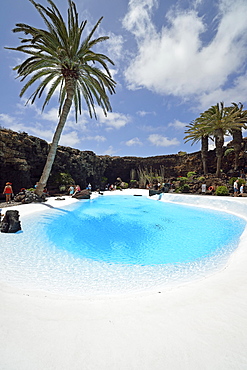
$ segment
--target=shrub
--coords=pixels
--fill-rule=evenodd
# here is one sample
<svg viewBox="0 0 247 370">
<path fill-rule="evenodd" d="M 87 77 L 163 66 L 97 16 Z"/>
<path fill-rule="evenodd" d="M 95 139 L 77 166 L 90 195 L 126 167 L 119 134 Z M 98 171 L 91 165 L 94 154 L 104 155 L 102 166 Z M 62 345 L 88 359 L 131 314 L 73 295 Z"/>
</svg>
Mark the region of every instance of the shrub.
<svg viewBox="0 0 247 370">
<path fill-rule="evenodd" d="M 196 172 L 191 171 L 187 173 L 187 178 L 189 178 L 197 174 L 196 173 Z"/>
<path fill-rule="evenodd" d="M 229 195 L 229 191 L 227 187 L 225 186 L 218 186 L 215 193 L 217 196 L 225 196 Z"/>
<path fill-rule="evenodd" d="M 176 179 L 178 180 L 176 181 L 185 182 L 188 180 L 187 177 L 180 177 Z"/>
<path fill-rule="evenodd" d="M 130 180 L 130 187 L 133 188 L 137 187 L 137 180 Z"/>
<path fill-rule="evenodd" d="M 185 184 L 180 187 L 180 191 L 183 193 L 188 193 L 190 190 L 190 188 L 188 184 Z"/>
<path fill-rule="evenodd" d="M 63 185 L 59 186 L 60 193 L 61 192 L 67 191 L 66 190 L 66 186 L 64 185 Z"/>
<path fill-rule="evenodd" d="M 197 179 L 197 180 L 201 182 L 204 182 L 205 181 L 205 177 L 203 176 L 202 176 Z"/>
<path fill-rule="evenodd" d="M 245 185 L 246 183 L 247 182 L 243 179 L 241 178 L 240 177 L 238 182 L 239 188 L 241 185 Z"/>
<path fill-rule="evenodd" d="M 60 172 L 62 173 L 56 173 L 51 175 L 51 179 L 50 180 L 51 184 L 56 185 L 54 186 L 66 185 L 75 184 L 75 182 L 71 175 L 68 173 L 64 173 Z"/>
<path fill-rule="evenodd" d="M 126 182 L 122 182 L 121 184 L 121 188 L 126 189 L 128 188 L 128 183 Z"/>
<path fill-rule="evenodd" d="M 232 185 L 233 185 L 233 184 L 237 179 L 237 177 L 233 177 L 229 180 L 229 184 Z"/>
<path fill-rule="evenodd" d="M 233 186 L 233 184 L 238 178 L 238 184 L 240 187 L 243 183 L 244 186 L 246 183 L 246 181 L 244 179 L 235 177 L 233 177 L 229 180 L 229 184 Z"/>
</svg>

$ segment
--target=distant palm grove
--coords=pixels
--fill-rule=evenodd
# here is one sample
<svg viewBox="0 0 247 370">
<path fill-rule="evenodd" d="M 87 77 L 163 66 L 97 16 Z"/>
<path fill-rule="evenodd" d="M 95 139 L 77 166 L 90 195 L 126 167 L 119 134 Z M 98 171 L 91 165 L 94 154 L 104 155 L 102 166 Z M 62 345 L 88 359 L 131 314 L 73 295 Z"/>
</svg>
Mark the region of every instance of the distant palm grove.
<svg viewBox="0 0 247 370">
<path fill-rule="evenodd" d="M 186 127 L 184 140 L 187 142 L 191 140 L 192 144 L 201 141 L 201 155 L 204 175 L 208 173 L 207 161 L 208 151 L 208 143 L 209 139 L 214 140 L 215 144 L 217 161 L 216 168 L 216 176 L 220 178 L 222 158 L 224 153 L 224 135 L 232 135 L 232 145 L 234 149 L 235 158 L 234 161 L 234 169 L 237 170 L 238 164 L 239 154 L 241 150 L 241 146 L 243 141 L 242 130 L 247 128 L 247 110 L 244 110 L 242 104 L 232 103 L 230 107 L 225 107 L 223 102 L 221 102 L 213 106 L 212 106 L 189 124 Z"/>
</svg>

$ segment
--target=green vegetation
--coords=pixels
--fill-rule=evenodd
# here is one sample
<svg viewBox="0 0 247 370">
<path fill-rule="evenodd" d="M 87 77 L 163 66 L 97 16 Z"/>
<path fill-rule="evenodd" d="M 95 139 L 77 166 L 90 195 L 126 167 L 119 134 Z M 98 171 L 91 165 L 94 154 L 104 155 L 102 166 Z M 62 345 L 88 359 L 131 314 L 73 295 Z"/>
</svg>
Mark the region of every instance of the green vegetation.
<svg viewBox="0 0 247 370">
<path fill-rule="evenodd" d="M 202 176 L 197 179 L 197 180 L 201 182 L 204 182 L 205 181 L 205 177 L 203 176 Z"/>
<path fill-rule="evenodd" d="M 238 184 L 240 187 L 243 183 L 244 186 L 246 183 L 246 181 L 244 179 L 236 177 L 232 177 L 229 181 L 229 183 L 232 187 L 233 185 L 233 184 L 238 178 Z"/>
<path fill-rule="evenodd" d="M 127 189 L 129 185 L 127 182 L 122 182 L 121 185 L 122 190 L 123 189 Z"/>
<path fill-rule="evenodd" d="M 229 195 L 229 191 L 227 187 L 225 186 L 218 186 L 215 192 L 216 195 L 219 196 L 225 196 Z"/>
<path fill-rule="evenodd" d="M 178 176 L 177 181 L 180 181 L 180 184 L 186 183 L 185 182 L 189 179 L 186 177 L 179 177 Z"/>
<path fill-rule="evenodd" d="M 191 171 L 187 173 L 187 178 L 189 178 L 196 175 L 196 172 Z"/>
<path fill-rule="evenodd" d="M 131 188 L 135 188 L 137 185 L 137 180 L 130 180 L 130 186 Z"/>
<path fill-rule="evenodd" d="M 73 184 L 75 184 L 75 182 L 71 175 L 68 173 L 55 173 L 57 174 L 52 174 L 50 180 L 52 184 L 59 187 L 60 188 L 62 186 L 67 186 Z M 61 188 L 60 190 L 62 191 Z"/>
<path fill-rule="evenodd" d="M 152 166 L 150 168 L 146 167 L 145 168 L 139 167 L 137 171 L 139 182 L 139 187 L 141 188 L 145 188 L 147 183 L 151 184 L 158 183 L 158 182 L 163 183 L 165 178 L 165 168 L 162 164 L 159 168 L 160 169 L 153 169 Z"/>
<path fill-rule="evenodd" d="M 179 190 L 183 193 L 188 193 L 190 190 L 190 186 L 187 184 L 185 184 L 181 186 Z"/>
</svg>

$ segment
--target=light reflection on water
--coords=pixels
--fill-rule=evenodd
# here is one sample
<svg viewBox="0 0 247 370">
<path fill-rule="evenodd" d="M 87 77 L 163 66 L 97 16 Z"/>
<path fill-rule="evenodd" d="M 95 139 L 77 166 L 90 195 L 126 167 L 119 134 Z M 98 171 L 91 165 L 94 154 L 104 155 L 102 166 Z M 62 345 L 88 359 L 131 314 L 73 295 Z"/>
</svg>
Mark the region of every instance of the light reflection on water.
<svg viewBox="0 0 247 370">
<path fill-rule="evenodd" d="M 161 285 L 169 286 L 184 281 L 204 276 L 224 265 L 231 252 L 236 248 L 238 240 L 246 225 L 242 219 L 229 214 L 155 201 L 143 197 L 121 196 L 103 197 L 68 207 L 62 211 L 49 211 L 40 215 L 27 217 L 22 220 L 23 234 L 3 234 L 6 246 L 3 253 L 3 263 L 0 269 L 0 279 L 12 284 L 31 289 L 41 289 L 64 294 L 114 294 L 147 289 Z"/>
</svg>

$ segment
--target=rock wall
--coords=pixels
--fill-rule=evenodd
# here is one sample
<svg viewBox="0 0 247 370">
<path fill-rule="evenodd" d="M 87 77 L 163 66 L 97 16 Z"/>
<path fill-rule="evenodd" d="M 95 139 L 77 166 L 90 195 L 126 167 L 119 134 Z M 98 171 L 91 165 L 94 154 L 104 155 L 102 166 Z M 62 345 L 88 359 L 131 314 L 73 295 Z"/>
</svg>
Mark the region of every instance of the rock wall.
<svg viewBox="0 0 247 370">
<path fill-rule="evenodd" d="M 52 174 L 63 172 L 69 173 L 75 181 L 84 189 L 89 182 L 93 185 L 93 188 L 100 187 L 103 177 L 107 178 L 109 183 L 114 183 L 118 176 L 124 181 L 129 182 L 132 175 L 137 173 L 139 168 L 153 169 L 153 171 L 160 171 L 162 167 L 166 178 L 175 178 L 179 176 L 186 176 L 187 172 L 194 171 L 198 174 L 202 173 L 201 153 L 197 152 L 189 154 L 180 155 L 179 154 L 149 157 L 145 158 L 139 157 L 123 157 L 97 156 L 94 152 L 88 151 L 82 151 L 68 147 L 59 146 L 54 164 L 52 170 Z M 46 159 L 49 148 L 49 143 L 36 137 L 30 136 L 25 133 L 18 133 L 11 130 L 4 129 L 0 129 L 0 191 L 1 193 L 6 181 L 12 182 L 14 193 L 18 193 L 21 188 L 31 188 L 38 181 L 42 172 Z M 232 171 L 233 154 L 229 154 L 223 161 L 222 166 L 225 172 Z M 215 155 L 214 151 L 209 151 L 209 172 L 214 173 L 216 165 Z M 245 164 L 245 158 L 243 151 L 240 163 L 243 167 Z M 49 179 L 48 188 L 53 186 Z"/>
</svg>

